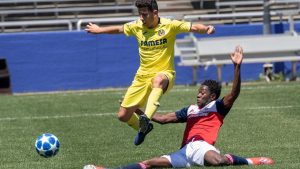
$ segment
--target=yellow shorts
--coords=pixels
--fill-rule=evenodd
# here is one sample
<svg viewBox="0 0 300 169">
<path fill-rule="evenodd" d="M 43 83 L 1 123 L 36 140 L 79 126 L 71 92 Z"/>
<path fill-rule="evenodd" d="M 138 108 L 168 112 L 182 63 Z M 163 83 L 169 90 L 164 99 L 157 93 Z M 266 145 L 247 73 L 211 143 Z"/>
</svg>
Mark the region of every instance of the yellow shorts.
<svg viewBox="0 0 300 169">
<path fill-rule="evenodd" d="M 152 80 L 156 75 L 161 73 L 167 76 L 169 83 L 167 89 L 165 93 L 169 91 L 173 87 L 175 78 L 176 76 L 175 71 L 166 71 L 162 72 L 159 72 L 154 74 L 144 75 L 138 75 L 137 73 L 131 85 L 128 89 L 122 102 L 121 106 L 127 108 L 135 106 L 143 107 L 146 103 L 149 95 L 152 89 Z"/>
</svg>

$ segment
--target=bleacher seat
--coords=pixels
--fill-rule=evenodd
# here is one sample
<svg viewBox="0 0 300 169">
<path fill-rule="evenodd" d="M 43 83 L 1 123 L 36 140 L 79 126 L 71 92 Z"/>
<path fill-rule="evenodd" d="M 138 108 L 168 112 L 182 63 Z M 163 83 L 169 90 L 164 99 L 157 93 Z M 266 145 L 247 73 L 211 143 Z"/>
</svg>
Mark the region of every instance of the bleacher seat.
<svg viewBox="0 0 300 169">
<path fill-rule="evenodd" d="M 0 14 L 1 18 L 0 27 L 2 32 L 33 31 L 37 31 L 40 29 L 41 31 L 68 30 L 70 26 L 58 24 L 59 25 L 33 25 L 32 21 L 36 21 L 34 24 L 38 24 L 42 20 L 51 23 L 55 20 L 68 20 L 72 23 L 72 27 L 75 28 L 78 21 L 84 19 L 107 18 L 135 17 L 139 14 L 134 6 L 134 0 L 0 0 Z M 212 18 L 208 17 L 204 20 L 194 20 L 194 22 L 200 22 L 206 24 L 226 24 L 237 23 L 262 22 L 263 18 L 262 15 L 255 15 L 247 17 L 224 17 L 216 18 L 217 14 L 228 15 L 232 14 L 249 12 L 254 14 L 263 12 L 263 2 L 260 0 L 249 0 L 251 1 L 236 0 L 158 0 L 159 10 L 160 15 L 165 16 L 173 16 L 177 19 L 182 19 L 188 15 L 203 15 L 205 16 L 212 15 Z M 296 10 L 300 10 L 300 0 L 272 0 L 271 11 Z M 272 15 L 271 21 L 278 21 L 282 19 L 288 19 L 287 16 Z M 299 13 L 297 13 L 293 16 L 296 21 L 300 19 Z M 10 23 L 15 26 L 6 26 Z M 113 22 L 110 24 L 115 24 L 119 22 Z M 18 27 L 19 24 L 25 24 Z M 26 20 L 29 23 L 26 25 Z"/>
</svg>

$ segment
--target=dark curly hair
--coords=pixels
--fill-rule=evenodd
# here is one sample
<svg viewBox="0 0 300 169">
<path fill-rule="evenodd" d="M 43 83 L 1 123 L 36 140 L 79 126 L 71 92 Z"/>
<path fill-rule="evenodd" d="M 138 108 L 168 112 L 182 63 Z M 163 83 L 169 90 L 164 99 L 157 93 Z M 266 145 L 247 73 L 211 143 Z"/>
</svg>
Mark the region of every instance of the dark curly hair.
<svg viewBox="0 0 300 169">
<path fill-rule="evenodd" d="M 201 85 L 209 86 L 208 87 L 210 92 L 216 94 L 216 99 L 218 99 L 221 93 L 221 89 L 222 87 L 220 83 L 214 80 L 205 80 Z"/>
<path fill-rule="evenodd" d="M 151 11 L 156 10 L 158 10 L 158 6 L 156 0 L 136 0 L 135 5 L 137 8 L 141 8 L 146 7 Z"/>
</svg>

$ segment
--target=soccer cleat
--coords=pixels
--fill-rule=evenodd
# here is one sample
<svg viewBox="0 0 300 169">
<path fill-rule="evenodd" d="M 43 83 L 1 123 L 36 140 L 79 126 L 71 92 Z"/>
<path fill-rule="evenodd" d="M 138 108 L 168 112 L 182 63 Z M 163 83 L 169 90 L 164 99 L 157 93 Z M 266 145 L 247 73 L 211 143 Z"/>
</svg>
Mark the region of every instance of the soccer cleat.
<svg viewBox="0 0 300 169">
<path fill-rule="evenodd" d="M 134 144 L 136 145 L 140 145 L 144 140 L 146 136 L 153 128 L 153 124 L 151 123 L 149 118 L 145 115 L 141 115 L 139 120 L 140 126 L 139 131 L 136 136 L 135 139 Z"/>
<path fill-rule="evenodd" d="M 86 165 L 82 168 L 85 169 L 107 169 L 105 168 L 100 166 L 90 165 Z"/>
<path fill-rule="evenodd" d="M 274 162 L 271 158 L 265 157 L 255 157 L 251 158 L 247 158 L 247 160 L 250 166 L 251 165 L 270 165 L 274 164 Z"/>
</svg>

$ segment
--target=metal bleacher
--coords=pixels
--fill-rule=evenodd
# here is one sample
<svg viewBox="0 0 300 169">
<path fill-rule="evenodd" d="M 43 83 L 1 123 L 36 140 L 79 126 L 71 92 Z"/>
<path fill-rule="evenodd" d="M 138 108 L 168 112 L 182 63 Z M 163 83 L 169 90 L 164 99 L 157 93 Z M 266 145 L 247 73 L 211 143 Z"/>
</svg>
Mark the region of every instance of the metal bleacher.
<svg viewBox="0 0 300 169">
<path fill-rule="evenodd" d="M 118 24 L 126 22 L 137 17 L 137 11 L 133 3 L 135 0 L 0 0 L 0 32 L 24 32 L 37 31 L 74 30 L 81 30 L 83 26 L 82 23 L 86 23 L 89 20 L 103 25 Z M 238 0 L 158 0 L 159 10 L 161 16 L 171 16 L 177 19 L 191 20 L 194 22 L 200 22 L 206 24 L 232 24 L 258 22 L 262 22 L 263 14 L 262 10 L 264 5 L 262 0 L 252 0 L 248 1 Z M 300 0 L 270 0 L 271 16 L 271 21 L 278 21 L 284 19 L 295 20 L 299 20 Z"/>
<path fill-rule="evenodd" d="M 243 62 L 248 63 L 264 63 L 287 62 L 291 62 L 292 66 L 291 67 L 292 75 L 289 80 L 297 80 L 297 63 L 300 62 L 300 57 L 299 53 L 300 49 L 300 37 L 294 28 L 294 20 L 299 20 L 300 6 L 300 0 L 270 0 L 268 4 L 264 4 L 263 1 L 220 1 L 216 2 L 216 13 L 201 15 L 188 15 L 184 17 L 185 20 L 189 20 L 194 22 L 201 21 L 207 21 L 207 23 L 225 23 L 235 24 L 242 23 L 263 22 L 263 5 L 269 5 L 270 9 L 270 16 L 272 21 L 280 21 L 287 19 L 289 23 L 289 33 L 277 35 L 264 35 L 242 36 L 197 39 L 192 33 L 184 38 L 176 40 L 176 46 L 178 54 L 180 57 L 179 65 L 192 67 L 193 84 L 197 83 L 198 67 L 207 67 L 212 65 L 217 67 L 217 77 L 218 81 L 222 81 L 222 69 L 223 65 L 229 64 L 233 63 L 228 56 L 239 43 L 244 49 L 245 57 Z"/>
<path fill-rule="evenodd" d="M 300 8 L 300 0 L 270 0 L 269 4 L 264 4 L 263 0 L 244 0 L 246 1 L 238 0 L 216 0 L 215 5 L 215 9 L 214 13 L 210 13 L 205 15 L 193 15 L 185 16 L 185 19 L 196 21 L 198 20 L 203 23 L 216 24 L 225 24 L 246 23 L 263 22 L 263 5 L 270 5 L 271 16 L 271 20 L 274 21 L 290 20 L 292 15 L 293 20 L 300 20 L 300 13 L 299 15 Z"/>
<path fill-rule="evenodd" d="M 297 64 L 300 60 L 300 36 L 296 36 L 289 34 L 278 34 L 276 35 L 261 35 L 226 37 L 213 38 L 199 39 L 193 36 L 186 37 L 182 39 L 178 39 L 176 42 L 176 45 L 179 51 L 180 61 L 178 64 L 181 66 L 187 66 L 192 67 L 193 71 L 192 74 L 193 80 L 193 84 L 197 84 L 197 70 L 199 66 L 206 67 L 213 65 L 217 67 L 217 77 L 218 81 L 222 81 L 222 66 L 229 64 L 233 64 L 229 56 L 229 55 L 234 49 L 237 45 L 241 45 L 243 47 L 245 56 L 246 56 L 243 60 L 244 63 L 264 63 L 287 62 L 292 62 L 292 75 L 291 80 L 295 80 L 297 76 Z"/>
<path fill-rule="evenodd" d="M 0 18 L 1 16 L 0 28 L 1 32 L 5 32 L 36 31 L 70 30 L 78 24 L 77 22 L 81 22 L 85 19 L 90 19 L 95 20 L 95 18 L 99 18 L 103 20 L 110 20 L 111 19 L 113 24 L 124 23 L 124 18 L 133 17 L 137 17 L 137 11 L 132 0 L 0 0 Z M 171 13 L 175 11 L 181 11 L 182 13 L 193 10 L 189 0 L 160 0 L 159 3 L 160 10 L 166 13 Z M 107 21 L 104 23 L 111 24 Z"/>
<path fill-rule="evenodd" d="M 0 12 L 1 20 L 0 25 L 2 32 L 36 31 L 59 30 L 72 30 L 74 23 L 78 20 L 82 18 L 90 18 L 112 16 L 110 17 L 132 16 L 135 9 L 132 3 L 128 1 L 114 0 L 0 0 Z"/>
<path fill-rule="evenodd" d="M 16 9 L 2 10 L 0 11 L 1 19 L 2 22 L 7 20 L 14 19 L 14 17 L 23 17 L 25 16 L 30 17 L 28 16 L 36 17 L 37 15 L 44 16 L 57 19 L 65 17 L 69 17 L 70 19 L 74 18 L 78 18 L 78 15 L 82 12 L 83 12 L 87 13 L 91 11 L 98 12 L 106 13 L 107 11 L 112 12 L 124 12 L 124 11 L 132 13 L 133 12 L 135 8 L 132 4 L 126 5 L 99 5 L 101 4 L 93 6 L 75 7 L 61 7 L 41 8 L 37 8 L 35 4 L 33 9 Z M 71 2 L 71 0 L 65 0 L 63 1 Z M 71 17 L 69 13 L 73 13 L 73 17 L 71 14 Z M 12 17 L 7 17 L 10 15 Z M 68 16 L 64 15 L 67 14 Z"/>
</svg>

